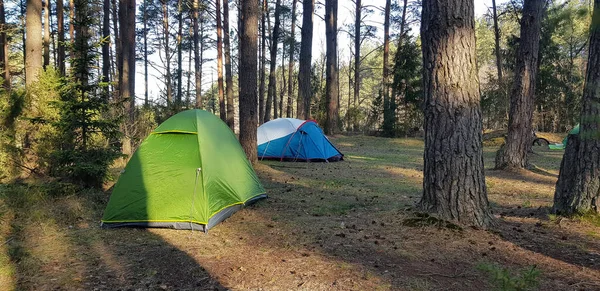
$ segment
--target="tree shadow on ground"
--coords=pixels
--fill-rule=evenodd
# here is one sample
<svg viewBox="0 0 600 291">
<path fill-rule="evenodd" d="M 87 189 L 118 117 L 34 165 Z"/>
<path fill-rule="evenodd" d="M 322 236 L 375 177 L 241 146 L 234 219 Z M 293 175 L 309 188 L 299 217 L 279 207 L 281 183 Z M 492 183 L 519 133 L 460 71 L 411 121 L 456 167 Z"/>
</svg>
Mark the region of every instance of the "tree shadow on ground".
<svg viewBox="0 0 600 291">
<path fill-rule="evenodd" d="M 103 290 L 227 290 L 189 255 L 168 243 L 160 236 L 141 229 L 100 229 L 98 222 L 103 208 L 106 204 L 107 194 L 97 191 L 88 191 L 79 195 L 72 195 L 61 197 L 49 197 L 37 188 L 42 186 L 18 185 L 24 188 L 17 193 L 0 196 L 8 206 L 11 213 L 11 228 L 9 236 L 14 238 L 6 244 L 14 272 L 13 288 L 20 290 L 88 289 Z"/>
</svg>

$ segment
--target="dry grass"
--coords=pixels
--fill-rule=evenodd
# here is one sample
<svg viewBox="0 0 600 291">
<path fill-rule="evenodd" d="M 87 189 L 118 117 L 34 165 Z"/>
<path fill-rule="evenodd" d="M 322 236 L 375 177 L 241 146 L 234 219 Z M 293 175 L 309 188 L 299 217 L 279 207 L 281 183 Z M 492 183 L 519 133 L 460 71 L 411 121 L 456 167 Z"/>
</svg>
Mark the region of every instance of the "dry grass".
<svg viewBox="0 0 600 291">
<path fill-rule="evenodd" d="M 598 289 L 600 285 L 600 228 L 594 219 L 565 219 L 548 215 L 562 152 L 540 152 L 532 156 L 536 169 L 519 173 L 508 173 L 491 170 L 495 148 L 485 148 L 486 173 L 490 199 L 498 224 L 489 231 L 470 229 L 459 230 L 434 227 L 410 227 L 403 224 L 404 219 L 414 217 L 412 206 L 421 196 L 423 143 L 416 139 L 393 139 L 353 136 L 333 138 L 334 142 L 346 156 L 346 161 L 326 164 L 263 162 L 256 168 L 270 198 L 239 212 L 206 234 L 196 232 L 159 229 L 144 230 L 134 229 L 103 230 L 98 228 L 98 222 L 109 194 L 91 192 L 63 197 L 47 197 L 39 187 L 0 186 L 0 250 L 0 289 L 88 289 L 251 290 L 479 290 L 491 288 L 487 275 L 476 267 L 481 264 L 497 264 L 514 272 L 535 264 L 541 271 L 540 290 Z"/>
</svg>

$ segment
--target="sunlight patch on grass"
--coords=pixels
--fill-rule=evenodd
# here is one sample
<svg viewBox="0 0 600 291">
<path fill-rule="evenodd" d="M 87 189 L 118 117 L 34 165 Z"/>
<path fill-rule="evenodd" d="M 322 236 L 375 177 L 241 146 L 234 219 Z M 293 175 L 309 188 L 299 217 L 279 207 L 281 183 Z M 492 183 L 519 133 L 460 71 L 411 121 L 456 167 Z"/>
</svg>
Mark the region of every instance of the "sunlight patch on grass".
<svg viewBox="0 0 600 291">
<path fill-rule="evenodd" d="M 381 160 L 376 158 L 370 157 L 360 156 L 352 155 L 348 155 L 345 157 L 351 158 L 349 159 L 365 160 L 372 161 L 376 161 Z"/>
</svg>

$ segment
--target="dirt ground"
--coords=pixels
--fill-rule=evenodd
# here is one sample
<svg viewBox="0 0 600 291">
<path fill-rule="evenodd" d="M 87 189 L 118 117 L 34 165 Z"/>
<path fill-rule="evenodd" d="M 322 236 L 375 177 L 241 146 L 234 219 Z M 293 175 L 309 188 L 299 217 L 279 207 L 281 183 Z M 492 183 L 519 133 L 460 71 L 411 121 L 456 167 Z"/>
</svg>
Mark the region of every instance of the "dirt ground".
<svg viewBox="0 0 600 291">
<path fill-rule="evenodd" d="M 416 139 L 390 139 L 356 136 L 331 139 L 345 155 L 345 161 L 333 163 L 262 162 L 256 169 L 270 197 L 240 211 L 205 234 L 198 232 L 157 229 L 99 229 L 99 221 L 109 193 L 89 191 L 83 194 L 52 197 L 42 196 L 35 186 L 0 186 L 0 289 L 48 290 L 53 289 L 84 290 L 487 290 L 495 287 L 486 266 L 505 272 L 501 277 L 515 280 L 532 268 L 539 274 L 535 279 L 540 290 L 600 290 L 600 222 L 595 218 L 560 218 L 549 213 L 562 152 L 537 150 L 531 157 L 535 168 L 517 174 L 491 170 L 496 147 L 485 147 L 486 180 L 490 202 L 497 222 L 490 230 L 449 227 L 445 224 L 425 225 L 406 223 L 420 215 L 412 208 L 421 196 L 423 142 Z"/>
</svg>

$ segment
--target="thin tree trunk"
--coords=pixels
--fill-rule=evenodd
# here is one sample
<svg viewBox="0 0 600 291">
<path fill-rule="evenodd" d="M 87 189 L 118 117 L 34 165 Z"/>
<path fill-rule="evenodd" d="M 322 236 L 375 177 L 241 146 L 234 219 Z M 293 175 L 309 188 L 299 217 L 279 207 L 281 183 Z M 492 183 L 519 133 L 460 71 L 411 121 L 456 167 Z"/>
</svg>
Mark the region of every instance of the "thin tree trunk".
<svg viewBox="0 0 600 291">
<path fill-rule="evenodd" d="M 193 31 L 194 53 L 194 62 L 195 74 L 194 72 L 195 80 L 195 108 L 202 109 L 203 105 L 201 93 L 201 59 L 200 55 L 199 34 L 199 0 L 193 0 Z"/>
<path fill-rule="evenodd" d="M 11 79 L 9 63 L 9 52 L 8 41 L 6 31 L 6 27 L 5 10 L 4 1 L 0 0 L 0 68 L 3 72 L 2 77 L 2 85 L 5 91 L 10 91 L 11 87 Z"/>
<path fill-rule="evenodd" d="M 220 119 L 227 123 L 227 115 L 224 96 L 223 64 L 222 55 L 223 55 L 222 30 L 221 10 L 220 5 L 220 0 L 216 0 L 216 8 L 215 12 L 216 16 L 217 52 L 217 63 L 218 85 L 218 91 Z"/>
<path fill-rule="evenodd" d="M 148 86 L 149 88 L 148 79 L 148 55 L 147 36 L 148 32 L 147 25 L 148 17 L 147 13 L 148 7 L 147 8 L 148 2 L 147 0 L 143 5 L 144 10 L 143 13 L 143 41 L 144 63 L 144 106 L 149 107 L 149 93 Z"/>
<path fill-rule="evenodd" d="M 327 56 L 326 65 L 326 117 L 326 121 L 324 127 L 325 134 L 330 135 L 336 133 L 337 123 L 337 115 L 338 81 L 339 83 L 337 64 L 337 20 L 338 0 L 326 0 L 325 5 L 326 43 L 326 52 Z"/>
<path fill-rule="evenodd" d="M 231 61 L 230 29 L 229 28 L 229 5 L 227 0 L 225 0 L 223 4 L 223 21 L 224 41 L 224 45 L 225 53 L 224 51 L 225 61 L 226 87 L 226 95 L 227 117 L 227 123 L 230 128 L 234 131 L 235 119 L 234 101 L 233 90 L 233 77 Z"/>
<path fill-rule="evenodd" d="M 176 107 L 177 111 L 181 110 L 182 98 L 182 82 L 183 66 L 182 51 L 183 29 L 183 17 L 182 0 L 178 0 L 178 23 L 177 46 L 177 76 L 178 80 Z"/>
<path fill-rule="evenodd" d="M 600 114 L 600 108 L 596 102 L 600 97 L 600 50 L 600 14 L 600 0 L 594 0 L 594 6 L 590 36 L 586 80 L 583 95 L 583 103 L 580 121 L 580 133 L 576 135 L 569 135 L 566 150 L 562 161 L 554 199 L 553 210 L 557 213 L 566 215 L 591 212 L 598 213 L 600 204 L 600 125 L 597 118 Z"/>
<path fill-rule="evenodd" d="M 188 53 L 188 61 L 187 80 L 186 97 L 185 108 L 190 108 L 191 100 L 191 82 L 192 66 L 193 60 L 192 55 L 192 51 L 194 50 L 189 50 Z"/>
<path fill-rule="evenodd" d="M 270 51 L 270 64 L 269 81 L 267 97 L 267 101 L 265 111 L 265 115 L 264 122 L 268 122 L 271 118 L 271 101 L 273 104 L 273 119 L 277 119 L 278 117 L 277 111 L 278 105 L 276 94 L 276 70 L 277 50 L 279 38 L 281 4 L 281 0 L 277 0 L 275 10 L 275 21 L 272 35 Z"/>
<path fill-rule="evenodd" d="M 311 74 L 312 52 L 313 24 L 314 4 L 315 4 L 314 0 L 302 0 L 303 10 L 303 19 L 301 31 L 301 47 L 299 59 L 298 90 L 297 113 L 297 117 L 301 119 L 309 119 L 311 115 L 310 111 L 310 107 L 312 95 Z"/>
<path fill-rule="evenodd" d="M 44 18 L 43 31 L 44 29 L 43 38 L 43 68 L 45 71 L 48 65 L 49 67 L 50 61 L 50 12 L 51 14 L 50 1 L 48 0 L 44 0 L 43 3 L 44 13 L 43 11 Z"/>
<path fill-rule="evenodd" d="M 239 76 L 240 88 L 244 88 L 240 93 L 239 107 L 240 121 L 240 132 L 239 137 L 240 143 L 246 154 L 249 160 L 253 164 L 257 162 L 257 114 L 256 110 L 257 104 L 257 58 L 257 46 L 258 24 L 259 10 L 258 1 L 242 1 L 242 26 L 240 46 L 240 68 Z"/>
<path fill-rule="evenodd" d="M 492 0 L 493 16 L 494 23 L 495 43 L 495 50 L 496 60 L 497 72 L 498 80 L 502 80 L 502 64 L 500 50 L 500 32 L 498 24 L 498 19 L 496 5 L 496 1 Z"/>
<path fill-rule="evenodd" d="M 291 118 L 292 116 L 292 106 L 293 84 L 293 80 L 292 75 L 293 77 L 294 59 L 294 53 L 296 44 L 295 37 L 296 13 L 296 6 L 297 0 L 293 0 L 292 7 L 290 39 L 288 71 L 288 95 L 287 102 L 286 117 Z"/>
<path fill-rule="evenodd" d="M 361 59 L 360 44 L 361 44 L 360 40 L 361 32 L 360 34 L 361 15 L 362 9 L 361 0 L 356 0 L 355 23 L 355 27 L 354 44 L 355 48 L 354 59 L 354 95 L 353 104 L 354 108 L 357 108 L 360 95 L 361 82 L 360 71 Z M 358 131 L 359 123 L 356 115 L 353 120 L 354 131 Z"/>
<path fill-rule="evenodd" d="M 26 13 L 26 34 L 27 36 L 25 40 L 26 57 L 25 64 L 25 75 L 26 89 L 28 92 L 37 81 L 43 64 L 42 53 L 43 46 L 42 39 L 42 23 L 41 19 L 42 7 L 42 1 L 36 0 L 27 0 Z"/>
<path fill-rule="evenodd" d="M 168 0 L 161 0 L 162 7 L 163 13 L 163 33 L 165 53 L 166 69 L 165 75 L 166 81 L 167 107 L 171 108 L 173 102 L 172 91 L 171 69 L 170 65 L 171 61 L 169 42 L 169 23 L 168 4 Z"/>
<path fill-rule="evenodd" d="M 59 72 L 63 77 L 66 73 L 65 62 L 66 62 L 65 47 L 64 40 L 65 42 L 64 27 L 64 5 L 63 0 L 56 0 L 57 10 L 57 31 L 58 35 L 57 60 Z"/>
<path fill-rule="evenodd" d="M 111 10 L 113 21 L 113 32 L 115 40 L 115 45 L 116 67 L 116 73 L 113 77 L 113 83 L 116 79 L 117 83 L 116 87 L 113 86 L 113 90 L 117 93 L 113 94 L 117 99 L 120 98 L 120 92 L 119 94 L 122 71 L 122 57 L 121 39 L 118 27 L 118 20 L 119 22 L 118 13 L 118 8 L 116 0 L 111 0 L 112 12 Z"/>
<path fill-rule="evenodd" d="M 260 70 L 260 80 L 258 101 L 259 103 L 259 124 L 263 124 L 265 115 L 265 101 L 264 99 L 266 83 L 265 85 L 266 55 L 266 21 L 265 21 L 267 13 L 267 0 L 262 0 L 261 21 L 261 47 Z"/>
<path fill-rule="evenodd" d="M 389 65 L 389 36 L 390 16 L 390 12 L 391 0 L 386 0 L 385 12 L 384 21 L 384 38 L 383 61 L 383 74 L 382 87 L 383 91 L 384 117 L 383 126 L 384 134 L 390 137 L 395 136 L 395 127 L 396 123 L 395 116 L 395 102 L 390 95 L 389 88 L 390 63 Z"/>
<path fill-rule="evenodd" d="M 545 5 L 545 1 L 533 0 L 525 0 L 523 8 L 523 15 L 521 19 L 521 33 L 519 46 L 516 63 L 514 83 L 512 87 L 509 120 L 508 131 L 505 145 L 501 147 L 496 156 L 496 168 L 501 169 L 515 169 L 528 167 L 528 153 L 531 149 L 533 134 L 533 129 L 532 125 L 533 119 L 535 86 L 538 68 L 538 57 L 541 26 L 541 21 Z"/>
<path fill-rule="evenodd" d="M 74 23 L 75 17 L 75 11 L 74 0 L 70 0 L 69 3 L 69 29 L 70 39 L 70 43 L 73 44 L 75 39 L 74 33 L 75 33 Z"/>
<path fill-rule="evenodd" d="M 424 71 L 425 141 L 423 195 L 419 204 L 423 210 L 437 213 L 438 217 L 445 220 L 453 220 L 463 224 L 485 227 L 491 224 L 493 220 L 488 203 L 484 172 L 482 145 L 482 123 L 481 118 L 479 85 L 476 67 L 476 50 L 473 0 L 423 0 L 421 31 Z"/>
<path fill-rule="evenodd" d="M 281 72 L 282 80 L 281 84 L 282 84 L 280 92 L 279 107 L 279 117 L 283 117 L 283 104 L 284 96 L 286 92 L 286 86 L 287 84 L 285 74 L 285 48 L 286 50 L 285 42 L 282 42 L 282 47 L 283 45 L 282 52 L 282 56 L 281 61 L 282 59 L 281 66 Z"/>
<path fill-rule="evenodd" d="M 111 43 L 110 38 L 110 0 L 103 0 L 103 23 L 102 30 L 103 28 L 102 57 L 102 77 L 101 81 L 105 83 L 109 83 L 110 67 L 111 62 L 110 55 L 110 47 Z M 104 97 L 107 102 L 110 97 L 109 87 L 107 84 L 104 90 Z"/>
</svg>

